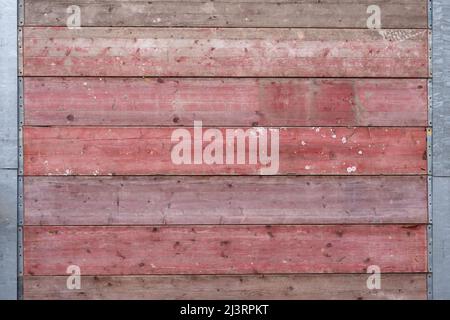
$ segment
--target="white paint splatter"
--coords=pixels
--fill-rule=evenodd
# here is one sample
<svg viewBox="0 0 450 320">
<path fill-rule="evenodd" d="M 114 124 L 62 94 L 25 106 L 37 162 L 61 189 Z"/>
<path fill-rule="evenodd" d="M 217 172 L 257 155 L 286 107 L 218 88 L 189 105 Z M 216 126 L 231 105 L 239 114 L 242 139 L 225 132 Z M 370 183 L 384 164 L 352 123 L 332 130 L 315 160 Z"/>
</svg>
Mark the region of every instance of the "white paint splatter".
<svg viewBox="0 0 450 320">
<path fill-rule="evenodd" d="M 356 172 L 357 168 L 354 166 L 350 167 L 348 167 L 347 170 L 348 173 Z"/>
<path fill-rule="evenodd" d="M 346 137 L 342 137 L 342 139 L 341 140 L 343 144 L 347 143 L 347 138 Z"/>
</svg>

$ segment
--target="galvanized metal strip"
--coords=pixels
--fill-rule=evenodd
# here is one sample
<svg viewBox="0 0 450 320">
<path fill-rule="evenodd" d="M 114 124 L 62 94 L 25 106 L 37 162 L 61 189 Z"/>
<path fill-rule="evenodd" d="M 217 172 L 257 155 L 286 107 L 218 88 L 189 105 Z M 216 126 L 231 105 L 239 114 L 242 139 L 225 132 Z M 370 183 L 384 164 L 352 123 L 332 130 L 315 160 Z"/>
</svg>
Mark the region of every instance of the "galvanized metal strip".
<svg viewBox="0 0 450 320">
<path fill-rule="evenodd" d="M 432 24 L 433 18 L 433 7 L 432 0 L 428 0 L 428 26 L 431 30 L 432 29 L 433 23 Z"/>
<path fill-rule="evenodd" d="M 433 0 L 433 38 L 432 42 L 433 74 L 432 94 L 433 98 L 433 176 L 450 177 L 450 80 L 450 37 L 448 36 L 450 29 L 450 1 L 446 0 Z"/>
<path fill-rule="evenodd" d="M 23 26 L 25 22 L 25 7 L 24 0 L 18 0 L 18 24 L 19 26 Z"/>
<path fill-rule="evenodd" d="M 18 127 L 19 128 L 24 125 L 24 81 L 23 77 L 19 77 L 18 80 Z M 20 139 L 18 142 L 20 143 Z"/>
<path fill-rule="evenodd" d="M 15 1 L 11 0 L 0 0 L 1 11 L 0 18 L 0 90 L 1 94 L 0 105 L 0 111 L 1 115 L 0 120 L 0 169 L 17 169 L 17 49 L 16 45 L 17 41 L 17 5 Z"/>
<path fill-rule="evenodd" d="M 433 30 L 432 45 L 433 76 L 432 91 L 432 102 L 433 144 L 432 170 L 433 174 L 431 190 L 432 198 L 431 212 L 432 216 L 432 228 L 431 232 L 432 248 L 431 264 L 432 270 L 432 299 L 450 299 L 450 274 L 448 266 L 450 265 L 450 223 L 450 203 L 449 199 L 450 189 L 450 55 L 450 38 L 448 34 L 450 27 L 450 2 L 446 0 L 433 0 L 432 5 L 432 26 Z"/>
<path fill-rule="evenodd" d="M 17 22 L 18 26 L 18 41 L 17 45 L 18 55 L 18 75 L 20 76 L 18 79 L 18 179 L 17 202 L 17 252 L 17 297 L 19 300 L 23 299 L 23 286 L 24 264 L 23 231 L 24 221 L 24 180 L 23 176 L 24 172 L 23 167 L 23 136 L 24 114 L 24 81 L 23 74 L 24 76 L 23 67 L 23 30 L 22 26 L 24 26 L 25 20 L 24 0 L 18 0 L 18 17 Z"/>
<path fill-rule="evenodd" d="M 449 253 L 450 251 L 450 203 L 449 199 L 450 191 L 450 177 L 434 177 L 432 191 L 433 189 L 433 255 L 432 259 L 433 277 L 433 299 L 450 299 L 450 271 L 449 273 L 450 257 Z"/>
<path fill-rule="evenodd" d="M 432 79 L 429 79 L 428 82 L 428 126 L 431 127 L 432 127 L 433 123 L 433 99 L 432 101 L 433 92 Z"/>
<path fill-rule="evenodd" d="M 17 12 L 18 6 L 15 0 L 0 0 L 1 11 L 0 16 L 0 90 L 2 94 L 0 102 L 0 186 L 0 299 L 17 299 L 17 198 L 18 150 L 17 146 L 18 128 L 17 95 L 18 91 L 17 74 Z"/>
<path fill-rule="evenodd" d="M 17 298 L 17 198 L 17 169 L 0 169 L 0 256 L 0 300 L 6 299 L 13 300 Z"/>
<path fill-rule="evenodd" d="M 427 294 L 429 300 L 433 299 L 433 217 L 432 204 L 433 200 L 432 183 L 433 179 L 432 174 L 432 132 L 433 132 L 430 126 L 427 130 L 427 154 L 428 176 L 428 186 L 427 190 L 428 204 L 428 223 L 427 230 L 427 244 L 428 264 L 427 287 Z"/>
<path fill-rule="evenodd" d="M 23 136 L 24 114 L 24 81 L 23 77 L 19 77 L 18 82 L 18 144 L 17 148 L 18 152 L 18 173 L 21 177 L 24 173 L 23 166 Z"/>
<path fill-rule="evenodd" d="M 18 58 L 17 56 L 18 68 L 18 72 L 19 76 L 23 76 L 24 75 L 23 68 L 23 28 L 21 27 L 20 26 L 17 30 L 17 50 Z"/>
<path fill-rule="evenodd" d="M 23 226 L 18 226 L 17 229 L 17 299 L 22 300 L 23 298 L 23 281 L 24 269 L 23 267 L 24 263 L 23 242 Z"/>
</svg>

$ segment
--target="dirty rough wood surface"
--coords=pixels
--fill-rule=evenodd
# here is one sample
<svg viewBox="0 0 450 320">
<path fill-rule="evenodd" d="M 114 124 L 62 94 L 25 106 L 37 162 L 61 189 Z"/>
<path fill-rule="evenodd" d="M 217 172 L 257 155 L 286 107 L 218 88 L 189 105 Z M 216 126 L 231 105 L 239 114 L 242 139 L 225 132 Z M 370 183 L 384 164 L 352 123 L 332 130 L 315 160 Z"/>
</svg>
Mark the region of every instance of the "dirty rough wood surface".
<svg viewBox="0 0 450 320">
<path fill-rule="evenodd" d="M 332 299 L 353 299 L 357 300 L 384 299 L 396 299 L 421 300 L 426 299 L 427 286 L 425 274 L 382 274 L 382 286 L 380 290 L 368 290 L 366 284 L 368 274 L 341 274 L 301 275 L 266 275 L 262 276 L 254 275 L 222 275 L 156 276 L 82 276 L 82 290 L 68 290 L 66 286 L 67 276 L 24 276 L 24 293 L 25 299 L 144 299 L 208 300 L 217 299 L 223 300 L 272 299 L 277 300 Z"/>
<path fill-rule="evenodd" d="M 204 125 L 215 126 L 340 126 L 427 126 L 427 82 L 423 79 L 277 79 L 214 79 L 161 78 L 155 79 L 119 78 L 25 78 L 25 124 L 31 126 L 68 125 L 175 126 L 192 126 L 194 120 L 202 120 Z"/>
<path fill-rule="evenodd" d="M 285 226 L 187 226 L 171 227 L 139 226 L 89 227 L 26 226 L 24 230 L 25 275 L 65 275 L 67 267 L 74 264 L 79 266 L 83 275 L 134 275 L 157 274 L 218 274 L 313 273 L 365 273 L 370 265 L 378 265 L 384 273 L 399 272 L 427 272 L 427 250 L 426 225 L 331 225 Z"/>
<path fill-rule="evenodd" d="M 241 174 L 245 175 L 262 174 L 264 169 L 273 165 L 250 164 L 231 164 L 185 164 L 177 165 L 172 162 L 171 150 L 178 142 L 170 142 L 174 128 L 89 127 L 26 127 L 24 131 L 24 169 L 26 175 L 130 175 L 171 174 L 192 175 Z M 313 128 L 280 128 L 279 133 L 279 174 L 300 174 L 304 175 L 319 174 L 345 175 L 380 174 L 426 174 L 426 131 L 422 128 Z M 224 158 L 226 155 L 226 139 L 224 138 Z M 189 128 L 191 135 L 193 140 L 193 131 Z M 224 129 L 220 129 L 225 138 Z M 274 161 L 273 168 L 277 168 Z"/>
<path fill-rule="evenodd" d="M 178 143 L 170 141 L 174 128 L 79 127 L 26 127 L 24 131 L 24 169 L 26 175 L 128 175 L 171 174 L 192 175 L 241 174 L 245 175 L 262 174 L 262 169 L 271 166 L 258 163 L 254 165 L 244 164 L 183 164 L 179 165 L 172 163 L 171 150 Z M 316 174 L 356 175 L 369 174 L 426 174 L 426 131 L 422 128 L 313 128 L 281 128 L 279 132 L 279 174 L 301 174 L 305 175 Z M 224 158 L 226 155 L 226 139 L 224 138 Z M 226 129 L 221 129 L 224 137 Z"/>
<path fill-rule="evenodd" d="M 30 225 L 147 225 L 170 224 L 286 224 L 423 223 L 427 223 L 427 182 L 425 177 L 416 176 L 372 177 L 288 177 L 284 176 L 276 177 L 193 177 L 181 176 L 179 177 L 25 177 L 24 187 L 25 207 L 25 224 Z"/>
<path fill-rule="evenodd" d="M 428 77 L 428 30 L 407 29 L 399 31 L 384 29 L 380 31 L 363 29 L 334 29 L 208 28 L 93 28 L 69 29 L 65 27 L 24 27 L 24 76 L 194 76 L 243 77 Z"/>
<path fill-rule="evenodd" d="M 367 11 L 369 5 L 379 5 L 382 11 L 382 27 L 387 28 L 427 28 L 427 0 L 398 0 L 394 1 L 372 0 L 321 1 L 313 0 L 294 1 L 280 0 L 263 0 L 255 1 L 243 0 L 235 1 L 231 0 L 223 1 L 133 1 L 123 0 L 117 1 L 79 0 L 25 0 L 25 26 L 65 26 L 68 17 L 67 8 L 73 5 L 79 6 L 81 14 L 81 26 L 153 26 L 157 27 L 168 26 L 176 26 L 243 27 L 297 27 L 340 28 L 367 28 L 367 20 L 370 15 Z"/>
<path fill-rule="evenodd" d="M 24 293 L 26 299 L 427 299 L 427 157 L 426 150 L 428 54 L 427 0 L 214 0 L 105 0 L 25 0 L 24 53 L 23 57 L 25 117 L 24 140 L 24 197 L 25 217 L 24 238 Z M 264 176 L 262 165 L 174 165 L 171 160 L 171 132 L 183 126 L 192 133 L 193 120 L 218 128 L 280 127 L 280 166 L 276 176 Z M 82 274 L 82 290 L 67 290 L 67 265 L 80 265 Z M 382 290 L 368 292 L 366 270 L 371 265 L 381 266 Z M 382 30 L 367 30 L 368 5 L 380 5 L 382 12 Z M 81 6 L 81 29 L 67 29 L 67 8 L 72 5 Z"/>
</svg>

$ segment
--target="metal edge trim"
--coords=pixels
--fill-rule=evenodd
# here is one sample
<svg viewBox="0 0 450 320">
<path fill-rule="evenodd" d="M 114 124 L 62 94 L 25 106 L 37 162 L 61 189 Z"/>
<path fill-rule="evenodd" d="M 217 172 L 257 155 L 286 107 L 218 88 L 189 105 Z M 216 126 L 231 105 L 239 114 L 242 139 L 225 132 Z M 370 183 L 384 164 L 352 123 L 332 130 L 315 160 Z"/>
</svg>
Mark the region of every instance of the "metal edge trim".
<svg viewBox="0 0 450 320">
<path fill-rule="evenodd" d="M 432 0 L 427 1 L 428 6 L 427 10 L 428 16 L 428 66 L 430 79 L 428 81 L 428 118 L 427 139 L 427 167 L 428 175 L 427 188 L 428 210 L 427 242 L 428 271 L 427 278 L 427 298 L 432 301 L 433 297 L 433 214 L 432 216 L 433 210 L 432 193 L 433 177 L 432 164 L 433 160 L 432 139 L 433 113 L 433 102 L 432 98 L 433 94 L 432 78 L 433 74 L 433 36 L 432 32 L 433 28 L 433 5 Z"/>
<path fill-rule="evenodd" d="M 18 26 L 23 26 L 25 21 L 25 7 L 24 0 L 18 0 Z"/>
</svg>

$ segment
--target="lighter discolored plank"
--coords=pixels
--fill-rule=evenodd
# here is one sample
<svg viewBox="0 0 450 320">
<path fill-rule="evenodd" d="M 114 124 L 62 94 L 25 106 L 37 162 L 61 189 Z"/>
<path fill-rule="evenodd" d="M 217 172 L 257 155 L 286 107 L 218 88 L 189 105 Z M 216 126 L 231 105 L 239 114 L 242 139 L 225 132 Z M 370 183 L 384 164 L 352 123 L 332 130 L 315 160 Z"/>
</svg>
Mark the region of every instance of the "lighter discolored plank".
<svg viewBox="0 0 450 320">
<path fill-rule="evenodd" d="M 166 26 L 207 27 L 305 27 L 328 28 L 367 28 L 367 20 L 371 14 L 367 13 L 369 5 L 378 5 L 382 13 L 382 27 L 387 28 L 427 28 L 427 0 L 397 0 L 393 1 L 373 0 L 320 1 L 314 0 L 291 1 L 285 0 L 263 0 L 253 1 L 245 0 L 185 1 L 181 0 L 167 1 L 145 1 L 111 0 L 107 1 L 91 0 L 25 0 L 25 26 L 66 26 L 68 16 L 67 8 L 73 5 L 79 6 L 81 15 L 81 26 L 152 26 L 161 27 Z"/>
<path fill-rule="evenodd" d="M 204 300 L 239 300 L 262 299 L 279 300 L 334 299 L 397 299 L 420 300 L 426 299 L 427 295 L 426 274 L 381 274 L 381 290 L 368 290 L 366 283 L 368 278 L 368 274 L 323 274 L 321 275 L 275 275 L 255 276 L 251 275 L 231 276 L 216 275 L 208 276 L 82 276 L 81 290 L 67 290 L 66 284 L 67 276 L 25 276 L 24 281 L 24 295 L 25 299 L 156 299 L 183 300 L 187 299 Z"/>
<path fill-rule="evenodd" d="M 204 125 L 237 126 L 328 126 L 427 126 L 427 81 L 422 79 L 404 79 L 400 80 L 388 79 L 282 79 L 192 79 L 180 78 L 176 79 L 96 78 L 25 78 L 25 125 L 100 125 L 143 126 L 191 126 L 194 120 L 202 120 Z"/>
<path fill-rule="evenodd" d="M 226 164 L 226 142 L 233 147 L 233 140 L 227 142 L 225 128 L 220 131 L 223 137 L 223 164 L 175 164 L 172 160 L 172 150 L 179 140 L 170 141 L 175 128 L 128 128 L 106 127 L 25 127 L 24 132 L 24 165 L 25 175 L 144 175 L 159 174 L 209 175 L 298 174 L 304 175 L 321 174 L 355 175 L 374 174 L 425 174 L 427 166 L 426 153 L 426 131 L 421 128 L 279 128 L 279 161 L 272 160 L 265 166 L 259 161 L 255 164 L 249 164 L 248 154 L 244 164 L 237 164 L 235 153 L 233 163 Z M 276 141 L 275 134 L 268 130 L 268 135 Z M 189 127 L 188 132 L 194 140 L 193 130 Z M 236 154 L 236 140 L 234 139 L 234 149 Z M 174 155 L 179 153 L 174 148 Z M 270 156 L 278 154 L 274 151 Z M 237 132 L 230 128 L 231 133 Z M 204 148 L 209 144 L 204 142 Z"/>
<path fill-rule="evenodd" d="M 291 226 L 193 226 L 165 227 L 145 226 L 87 227 L 27 226 L 24 230 L 24 269 L 26 275 L 65 275 L 68 265 L 79 265 L 82 275 L 130 275 L 161 274 L 232 274 L 301 273 L 365 273 L 370 265 L 377 265 L 384 273 L 427 272 L 427 252 L 426 225 L 327 225 Z"/>
<path fill-rule="evenodd" d="M 71 29 L 64 27 L 25 27 L 24 32 L 24 75 L 29 76 L 161 76 L 288 77 L 428 77 L 428 30 L 408 29 L 404 30 L 324 29 L 292 29 L 204 28 L 91 28 Z"/>
<path fill-rule="evenodd" d="M 30 225 L 141 225 L 172 224 L 280 224 L 399 223 L 427 223 L 427 182 L 424 176 L 366 177 L 290 177 L 284 176 L 272 177 L 169 177 L 25 177 L 25 224 Z"/>
</svg>

